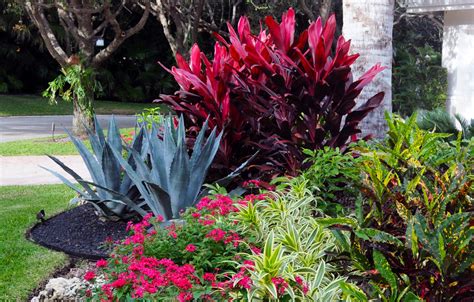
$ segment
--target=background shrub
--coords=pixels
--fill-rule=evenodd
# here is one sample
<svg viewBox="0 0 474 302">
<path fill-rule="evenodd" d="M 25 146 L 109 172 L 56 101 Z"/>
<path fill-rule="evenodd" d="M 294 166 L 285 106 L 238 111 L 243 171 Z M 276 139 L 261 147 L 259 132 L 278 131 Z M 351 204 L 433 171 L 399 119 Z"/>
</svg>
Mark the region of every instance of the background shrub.
<svg viewBox="0 0 474 302">
<path fill-rule="evenodd" d="M 444 107 L 447 96 L 447 70 L 441 66 L 441 52 L 436 50 L 428 45 L 421 47 L 415 47 L 404 44 L 402 45 L 406 47 L 398 47 L 395 54 L 393 70 L 393 111 L 398 113 L 403 116 L 409 116 L 419 109 L 426 110 L 431 110 Z"/>
</svg>

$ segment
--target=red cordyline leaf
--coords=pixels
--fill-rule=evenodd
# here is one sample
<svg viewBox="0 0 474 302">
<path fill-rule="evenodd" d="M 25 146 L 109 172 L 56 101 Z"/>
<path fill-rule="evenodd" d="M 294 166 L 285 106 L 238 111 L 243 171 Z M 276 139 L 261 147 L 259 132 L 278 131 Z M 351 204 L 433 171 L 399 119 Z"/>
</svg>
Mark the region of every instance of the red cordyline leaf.
<svg viewBox="0 0 474 302">
<path fill-rule="evenodd" d="M 294 39 L 295 23 L 295 14 L 293 8 L 290 8 L 287 12 L 283 13 L 281 22 L 279 25 L 271 16 L 267 16 L 265 20 L 275 44 L 277 48 L 285 52 L 285 53 L 289 51 L 293 44 Z"/>
<path fill-rule="evenodd" d="M 201 52 L 197 44 L 194 44 L 192 48 L 191 49 L 190 64 L 191 70 L 194 74 L 199 75 L 201 74 Z"/>
<path fill-rule="evenodd" d="M 365 74 L 360 77 L 359 82 L 355 88 L 353 89 L 360 90 L 373 80 L 374 77 L 380 72 L 386 69 L 387 68 L 380 65 L 382 64 L 378 63 L 367 71 Z"/>
</svg>

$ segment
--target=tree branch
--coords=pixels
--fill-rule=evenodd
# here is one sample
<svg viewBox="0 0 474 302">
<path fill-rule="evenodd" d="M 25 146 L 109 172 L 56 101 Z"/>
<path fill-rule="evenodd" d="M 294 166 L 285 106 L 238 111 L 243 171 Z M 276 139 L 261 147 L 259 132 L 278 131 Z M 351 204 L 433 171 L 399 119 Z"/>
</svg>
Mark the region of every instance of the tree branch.
<svg viewBox="0 0 474 302">
<path fill-rule="evenodd" d="M 142 29 L 146 23 L 149 15 L 150 9 L 150 0 L 145 0 L 144 9 L 142 16 L 138 23 L 134 26 L 126 31 L 122 31 L 118 22 L 115 15 L 111 13 L 110 6 L 104 5 L 105 18 L 112 27 L 115 33 L 115 36 L 112 42 L 105 48 L 95 55 L 92 61 L 92 65 L 96 66 L 101 64 L 105 60 L 127 39 Z"/>
<path fill-rule="evenodd" d="M 38 29 L 43 39 L 47 49 L 56 61 L 63 67 L 67 65 L 68 60 L 68 56 L 59 43 L 49 24 L 49 23 L 44 14 L 43 7 L 43 1 L 35 1 L 34 4 L 30 1 L 25 1 L 25 7 L 27 12 L 35 25 Z"/>
</svg>

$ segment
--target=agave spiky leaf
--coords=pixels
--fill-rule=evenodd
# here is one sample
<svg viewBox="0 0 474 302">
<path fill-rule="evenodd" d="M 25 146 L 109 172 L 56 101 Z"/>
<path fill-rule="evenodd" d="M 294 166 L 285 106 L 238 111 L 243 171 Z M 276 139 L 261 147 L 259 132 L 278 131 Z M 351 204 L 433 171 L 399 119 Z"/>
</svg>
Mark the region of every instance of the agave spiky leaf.
<svg viewBox="0 0 474 302">
<path fill-rule="evenodd" d="M 151 130 L 147 134 L 149 156 L 145 158 L 135 151 L 128 149 L 137 167 L 132 167 L 122 159 L 117 151 L 112 151 L 148 205 L 155 215 L 161 215 L 166 219 L 179 218 L 179 213 L 186 208 L 193 205 L 197 201 L 203 186 L 209 168 L 217 152 L 222 136 L 222 132 L 218 136 L 215 128 L 206 139 L 205 134 L 207 130 L 207 121 L 203 126 L 194 143 L 193 154 L 189 156 L 186 141 L 186 130 L 184 124 L 184 119 L 180 117 L 177 128 L 174 124 L 173 117 L 169 116 L 164 121 L 160 130 L 157 125 L 152 125 Z"/>
<path fill-rule="evenodd" d="M 92 148 L 92 152 L 85 146 L 83 142 L 68 132 L 70 139 L 74 144 L 88 169 L 93 182 L 88 182 L 63 163 L 58 159 L 52 156 L 49 157 L 58 164 L 63 170 L 74 178 L 83 189 L 80 188 L 66 179 L 56 172 L 46 169 L 59 178 L 67 185 L 76 191 L 83 199 L 94 205 L 102 215 L 107 216 L 113 215 L 124 218 L 137 214 L 144 215 L 145 210 L 135 206 L 140 202 L 140 196 L 134 186 L 135 186 L 128 175 L 121 176 L 121 165 L 114 153 L 122 155 L 123 148 L 120 133 L 114 118 L 109 121 L 107 137 L 105 136 L 101 127 L 96 118 L 94 120 L 96 129 L 95 133 L 87 129 L 89 139 Z M 147 145 L 144 141 L 144 131 L 142 126 L 138 133 L 134 138 L 130 149 L 141 154 L 146 154 Z M 131 167 L 135 167 L 135 159 L 129 154 L 126 160 Z"/>
</svg>

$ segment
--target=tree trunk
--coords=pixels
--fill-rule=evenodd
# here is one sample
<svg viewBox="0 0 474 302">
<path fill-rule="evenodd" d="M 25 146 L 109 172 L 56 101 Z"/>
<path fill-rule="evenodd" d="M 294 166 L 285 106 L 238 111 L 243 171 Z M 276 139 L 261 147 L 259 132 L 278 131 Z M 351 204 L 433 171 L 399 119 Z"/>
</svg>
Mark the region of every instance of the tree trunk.
<svg viewBox="0 0 474 302">
<path fill-rule="evenodd" d="M 377 63 L 381 63 L 387 69 L 377 75 L 373 81 L 364 88 L 358 99 L 365 101 L 372 96 L 381 91 L 385 91 L 385 97 L 381 106 L 370 113 L 362 122 L 361 127 L 364 135 L 372 134 L 377 138 L 383 138 L 387 130 L 387 126 L 384 117 L 384 111 L 392 112 L 392 94 L 391 87 L 392 65 L 392 39 L 394 0 L 343 0 L 343 34 L 345 38 L 352 40 L 351 46 L 352 52 L 361 54 L 354 64 L 352 70 L 355 80 L 371 67 Z"/>
<path fill-rule="evenodd" d="M 75 136 L 83 138 L 87 137 L 87 132 L 86 127 L 94 131 L 95 129 L 93 120 L 94 112 L 92 104 L 93 104 L 94 93 L 91 91 L 82 99 L 76 95 L 73 99 L 73 116 L 72 131 Z"/>
</svg>

